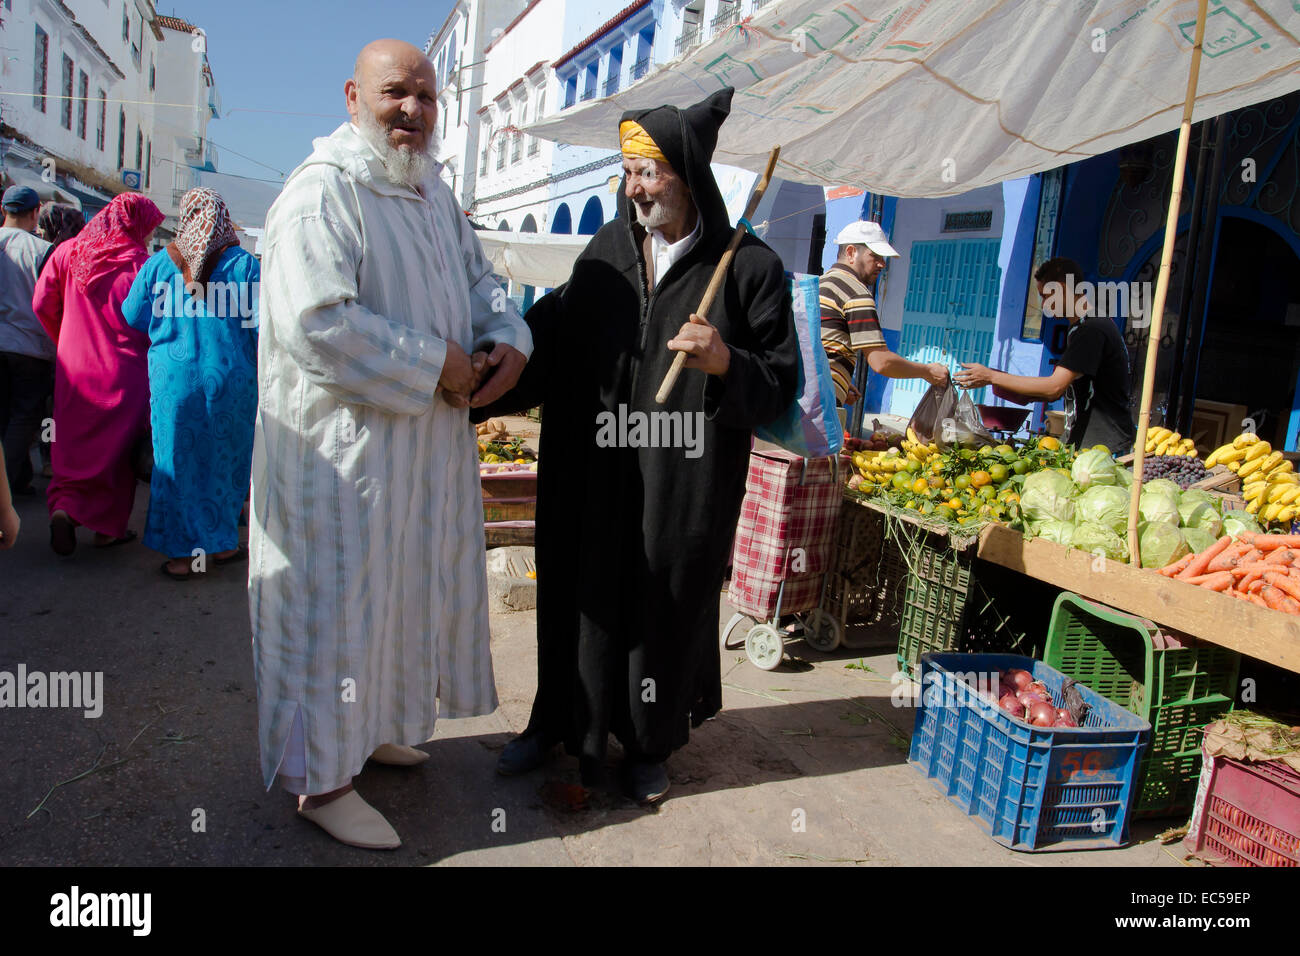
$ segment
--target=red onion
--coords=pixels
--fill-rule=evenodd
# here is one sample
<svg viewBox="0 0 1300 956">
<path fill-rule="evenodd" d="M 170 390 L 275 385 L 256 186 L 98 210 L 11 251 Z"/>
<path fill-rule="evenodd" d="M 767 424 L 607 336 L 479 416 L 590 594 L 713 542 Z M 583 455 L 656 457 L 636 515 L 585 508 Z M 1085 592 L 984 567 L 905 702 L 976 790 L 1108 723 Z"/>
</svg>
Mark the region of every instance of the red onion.
<svg viewBox="0 0 1300 956">
<path fill-rule="evenodd" d="M 1026 710 L 1025 706 L 1014 696 L 1009 694 L 1003 696 L 998 703 L 999 707 L 1012 716 L 1022 719 L 1024 719 Z"/>
<path fill-rule="evenodd" d="M 1053 726 L 1067 728 L 1074 728 L 1078 726 L 1073 717 L 1066 711 L 1062 709 L 1057 711 L 1057 715 Z"/>
<path fill-rule="evenodd" d="M 1033 676 L 1027 671 L 1020 669 L 1011 669 L 1004 675 L 1007 682 L 1012 684 L 1018 691 L 1026 689 L 1033 681 Z"/>
<path fill-rule="evenodd" d="M 1031 707 L 1036 702 L 1042 702 L 1050 705 L 1051 702 L 1047 700 L 1042 696 L 1035 692 L 1028 690 L 1023 690 L 1015 695 L 1019 701 L 1027 707 Z"/>
<path fill-rule="evenodd" d="M 1035 726 L 1050 727 L 1055 723 L 1057 715 L 1051 705 L 1041 701 L 1037 701 L 1029 707 L 1029 722 Z"/>
<path fill-rule="evenodd" d="M 1038 694 L 1043 700 L 1051 702 L 1051 695 L 1046 685 L 1040 681 L 1034 681 L 1027 686 L 1025 690 Z"/>
</svg>

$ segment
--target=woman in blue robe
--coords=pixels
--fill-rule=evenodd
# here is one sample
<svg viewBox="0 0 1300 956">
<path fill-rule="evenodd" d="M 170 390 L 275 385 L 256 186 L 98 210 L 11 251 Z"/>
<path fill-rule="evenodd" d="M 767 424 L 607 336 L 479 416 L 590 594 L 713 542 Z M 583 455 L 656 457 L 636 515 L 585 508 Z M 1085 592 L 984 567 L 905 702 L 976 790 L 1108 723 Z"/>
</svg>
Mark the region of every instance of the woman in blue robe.
<svg viewBox="0 0 1300 956">
<path fill-rule="evenodd" d="M 144 544 L 168 556 L 160 571 L 171 579 L 184 580 L 206 571 L 208 563 L 222 564 L 245 560 L 248 550 L 239 544 L 239 518 L 248 493 L 257 398 L 257 322 L 259 262 L 239 246 L 224 200 L 211 189 L 199 188 L 188 191 L 181 201 L 179 230 L 173 243 L 151 257 L 138 274 L 122 307 L 125 321 L 151 338 L 148 359 L 154 460 Z"/>
</svg>

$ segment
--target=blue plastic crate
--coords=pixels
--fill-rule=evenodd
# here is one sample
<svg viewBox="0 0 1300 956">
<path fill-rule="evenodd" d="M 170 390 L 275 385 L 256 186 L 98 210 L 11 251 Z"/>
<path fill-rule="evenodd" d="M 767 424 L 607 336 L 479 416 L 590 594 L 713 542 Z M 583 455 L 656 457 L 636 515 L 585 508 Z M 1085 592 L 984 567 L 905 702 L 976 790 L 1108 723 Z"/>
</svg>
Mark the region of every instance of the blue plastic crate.
<svg viewBox="0 0 1300 956">
<path fill-rule="evenodd" d="M 1069 850 L 1116 847 L 1126 845 L 1137 770 L 1151 731 L 1149 723 L 1079 684 L 1079 691 L 1092 708 L 1082 728 L 1036 728 L 1007 714 L 959 678 L 958 674 L 995 674 L 1013 668 L 1024 669 L 1046 685 L 1056 706 L 1062 706 L 1063 673 L 1030 658 L 1003 654 L 926 653 L 921 657 L 921 690 L 909 760 L 1001 844 L 1018 851 Z"/>
</svg>

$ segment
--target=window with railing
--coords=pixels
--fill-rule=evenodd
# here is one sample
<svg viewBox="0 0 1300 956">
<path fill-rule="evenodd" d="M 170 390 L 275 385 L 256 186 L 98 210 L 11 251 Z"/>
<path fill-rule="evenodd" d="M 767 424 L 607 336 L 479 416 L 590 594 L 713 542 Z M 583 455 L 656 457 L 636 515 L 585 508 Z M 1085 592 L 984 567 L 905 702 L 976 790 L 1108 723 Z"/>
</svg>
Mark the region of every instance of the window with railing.
<svg viewBox="0 0 1300 956">
<path fill-rule="evenodd" d="M 118 145 L 117 166 L 118 170 L 124 169 L 125 153 L 126 131 L 126 121 L 124 109 L 120 109 L 119 114 L 119 134 Z"/>
<path fill-rule="evenodd" d="M 564 91 L 564 110 L 571 107 L 577 102 L 577 79 L 576 75 L 568 78 L 565 82 Z"/>
<path fill-rule="evenodd" d="M 542 90 L 538 96 L 535 111 L 535 118 L 540 119 L 545 115 L 545 90 Z M 534 134 L 529 137 L 529 142 L 527 153 L 530 157 L 538 155 L 539 151 L 539 143 L 538 139 Z"/>
<path fill-rule="evenodd" d="M 484 144 L 480 158 L 479 175 L 484 178 L 487 174 L 489 165 L 489 156 L 491 137 L 490 130 L 486 130 L 484 136 Z"/>
<path fill-rule="evenodd" d="M 151 168 L 152 164 L 151 159 L 151 139 L 146 142 L 145 173 L 145 189 L 150 188 L 151 178 Z"/>
<path fill-rule="evenodd" d="M 522 153 L 522 134 L 517 130 L 512 133 L 511 152 L 511 163 L 513 164 L 520 161 Z"/>
<path fill-rule="evenodd" d="M 137 126 L 137 136 L 135 158 L 135 170 L 142 170 L 143 162 L 144 138 L 141 129 Z"/>
<path fill-rule="evenodd" d="M 510 125 L 510 115 L 506 114 L 504 120 L 503 128 L 499 135 L 501 139 L 497 146 L 497 155 L 496 170 L 502 170 L 505 168 L 507 150 L 504 138 L 508 134 L 506 131 Z"/>
<path fill-rule="evenodd" d="M 751 11 L 756 12 L 760 10 L 770 2 L 770 0 L 751 0 Z"/>
<path fill-rule="evenodd" d="M 620 77 L 617 75 L 612 75 L 606 79 L 603 89 L 603 96 L 610 96 L 618 91 L 620 83 Z"/>
<path fill-rule="evenodd" d="M 700 26 L 696 24 L 691 26 L 684 26 L 683 31 L 675 43 L 675 54 L 680 54 L 693 47 L 700 41 Z"/>
<path fill-rule="evenodd" d="M 584 87 L 581 99 L 585 101 L 589 100 L 595 97 L 597 89 L 597 79 L 598 63 L 592 63 L 586 70 L 584 74 Z"/>
<path fill-rule="evenodd" d="M 630 81 L 633 82 L 637 81 L 648 73 L 651 60 L 648 56 L 638 60 L 634 63 L 631 70 Z"/>
<path fill-rule="evenodd" d="M 88 75 L 83 71 L 79 71 L 79 77 L 77 107 L 77 133 L 80 139 L 85 140 L 87 135 L 87 120 L 89 85 Z"/>
<path fill-rule="evenodd" d="M 717 14 L 711 22 L 711 28 L 714 33 L 723 30 L 739 21 L 740 5 L 739 0 L 720 0 Z"/>
<path fill-rule="evenodd" d="M 74 65 L 72 59 L 64 53 L 62 59 L 62 90 L 63 96 L 62 125 L 69 131 L 73 130 Z"/>
<path fill-rule="evenodd" d="M 43 113 L 46 111 L 46 99 L 49 40 L 48 34 L 40 27 L 36 25 L 35 30 L 34 65 L 34 107 Z"/>
</svg>

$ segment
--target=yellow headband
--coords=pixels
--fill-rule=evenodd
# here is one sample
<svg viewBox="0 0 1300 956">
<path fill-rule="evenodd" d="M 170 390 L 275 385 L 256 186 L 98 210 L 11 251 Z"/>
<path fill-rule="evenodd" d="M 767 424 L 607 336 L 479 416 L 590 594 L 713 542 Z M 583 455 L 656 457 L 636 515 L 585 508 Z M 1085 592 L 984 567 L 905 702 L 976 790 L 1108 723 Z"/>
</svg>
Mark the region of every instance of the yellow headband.
<svg viewBox="0 0 1300 956">
<path fill-rule="evenodd" d="M 621 123 L 619 128 L 620 144 L 621 152 L 626 155 L 636 157 L 647 158 L 667 162 L 667 158 L 658 147 L 648 133 L 637 122 L 628 120 Z"/>
</svg>

